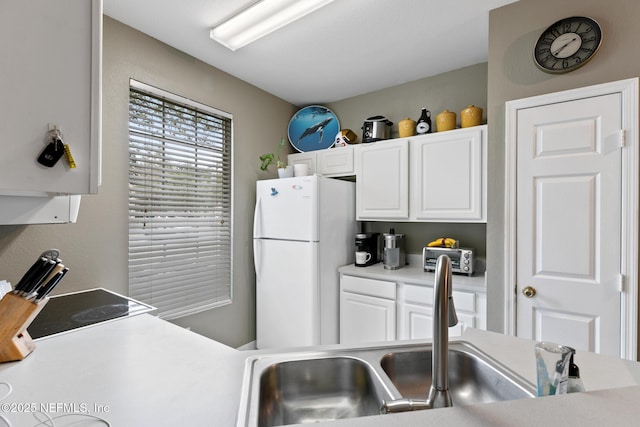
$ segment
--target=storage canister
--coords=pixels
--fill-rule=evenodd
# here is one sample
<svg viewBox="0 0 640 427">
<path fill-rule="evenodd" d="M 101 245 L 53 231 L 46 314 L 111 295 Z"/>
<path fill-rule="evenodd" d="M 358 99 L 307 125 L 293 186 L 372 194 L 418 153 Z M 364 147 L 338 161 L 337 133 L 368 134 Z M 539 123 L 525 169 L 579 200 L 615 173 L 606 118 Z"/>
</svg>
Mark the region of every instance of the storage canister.
<svg viewBox="0 0 640 427">
<path fill-rule="evenodd" d="M 446 131 L 455 129 L 456 125 L 456 114 L 446 109 L 440 113 L 436 117 L 436 126 L 437 132 Z"/>
<path fill-rule="evenodd" d="M 465 128 L 466 127 L 479 126 L 482 122 L 482 112 L 483 112 L 482 108 L 473 105 L 469 105 L 468 107 L 464 109 L 460 112 L 461 118 L 461 127 Z"/>
<path fill-rule="evenodd" d="M 398 122 L 398 127 L 399 137 L 408 137 L 416 135 L 416 121 L 409 118 L 406 118 Z"/>
</svg>

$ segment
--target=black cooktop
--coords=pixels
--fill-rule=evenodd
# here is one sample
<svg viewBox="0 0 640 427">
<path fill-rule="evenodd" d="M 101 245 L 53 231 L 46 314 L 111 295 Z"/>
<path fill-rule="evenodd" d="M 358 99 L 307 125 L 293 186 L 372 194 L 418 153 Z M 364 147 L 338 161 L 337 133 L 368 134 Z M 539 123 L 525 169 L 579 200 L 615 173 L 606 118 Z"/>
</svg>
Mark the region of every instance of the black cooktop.
<svg viewBox="0 0 640 427">
<path fill-rule="evenodd" d="M 102 322 L 135 315 L 155 310 L 153 307 L 107 290 L 102 288 L 98 288 L 75 293 L 52 296 L 27 329 L 28 333 L 35 339 L 93 325 Z"/>
</svg>

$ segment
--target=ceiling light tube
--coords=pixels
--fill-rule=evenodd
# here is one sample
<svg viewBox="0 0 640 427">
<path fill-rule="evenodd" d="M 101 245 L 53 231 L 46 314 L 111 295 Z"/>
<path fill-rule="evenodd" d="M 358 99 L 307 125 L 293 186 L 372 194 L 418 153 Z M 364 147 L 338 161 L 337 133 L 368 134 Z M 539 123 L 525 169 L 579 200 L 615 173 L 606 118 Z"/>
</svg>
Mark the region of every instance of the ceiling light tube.
<svg viewBox="0 0 640 427">
<path fill-rule="evenodd" d="M 233 51 L 238 49 L 330 3 L 335 0 L 260 0 L 210 30 L 210 37 Z"/>
</svg>

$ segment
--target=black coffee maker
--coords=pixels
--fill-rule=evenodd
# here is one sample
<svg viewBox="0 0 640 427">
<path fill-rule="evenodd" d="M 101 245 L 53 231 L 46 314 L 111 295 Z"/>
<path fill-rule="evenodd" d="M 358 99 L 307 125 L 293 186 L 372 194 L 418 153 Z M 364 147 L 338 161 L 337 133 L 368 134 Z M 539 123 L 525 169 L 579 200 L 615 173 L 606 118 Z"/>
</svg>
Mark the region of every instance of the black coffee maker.
<svg viewBox="0 0 640 427">
<path fill-rule="evenodd" d="M 355 266 L 362 267 L 373 265 L 381 261 L 381 256 L 382 252 L 381 247 L 380 233 L 357 233 L 355 239 L 356 252 L 365 252 L 371 255 L 364 259 L 360 259 L 356 256 Z"/>
</svg>

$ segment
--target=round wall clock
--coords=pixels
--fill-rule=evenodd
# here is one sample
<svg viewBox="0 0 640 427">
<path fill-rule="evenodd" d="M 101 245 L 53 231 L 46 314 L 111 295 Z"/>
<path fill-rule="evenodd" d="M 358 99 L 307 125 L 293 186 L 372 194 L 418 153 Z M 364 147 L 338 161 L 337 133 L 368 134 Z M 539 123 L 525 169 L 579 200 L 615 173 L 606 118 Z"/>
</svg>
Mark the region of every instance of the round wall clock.
<svg viewBox="0 0 640 427">
<path fill-rule="evenodd" d="M 554 73 L 564 73 L 572 71 L 585 64 L 596 52 L 600 46 L 602 39 L 602 32 L 598 23 L 589 17 L 575 16 L 562 19 L 549 26 L 540 36 L 535 46 L 533 55 L 536 65 L 545 72 Z"/>
</svg>

